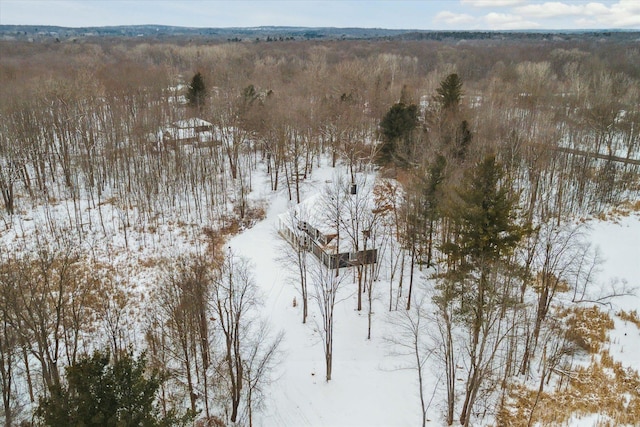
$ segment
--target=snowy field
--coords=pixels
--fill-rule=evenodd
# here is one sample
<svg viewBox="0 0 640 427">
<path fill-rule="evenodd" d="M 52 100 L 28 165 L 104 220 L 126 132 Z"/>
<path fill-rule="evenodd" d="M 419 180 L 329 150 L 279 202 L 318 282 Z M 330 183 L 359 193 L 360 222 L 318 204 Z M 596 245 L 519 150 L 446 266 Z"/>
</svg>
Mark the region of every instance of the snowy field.
<svg viewBox="0 0 640 427">
<path fill-rule="evenodd" d="M 640 218 L 637 214 L 605 222 L 593 222 L 590 235 L 592 243 L 599 248 L 603 259 L 602 270 L 599 276 L 599 283 L 612 283 L 621 284 L 626 283 L 631 287 L 636 289 L 636 295 L 617 298 L 612 301 L 611 313 L 614 314 L 622 310 L 629 312 L 634 310 L 640 314 Z M 637 371 L 640 371 L 640 331 L 633 323 L 623 321 L 617 316 L 612 316 L 615 323 L 615 329 L 610 332 L 610 352 L 614 359 L 621 362 L 625 367 L 629 367 Z"/>
</svg>

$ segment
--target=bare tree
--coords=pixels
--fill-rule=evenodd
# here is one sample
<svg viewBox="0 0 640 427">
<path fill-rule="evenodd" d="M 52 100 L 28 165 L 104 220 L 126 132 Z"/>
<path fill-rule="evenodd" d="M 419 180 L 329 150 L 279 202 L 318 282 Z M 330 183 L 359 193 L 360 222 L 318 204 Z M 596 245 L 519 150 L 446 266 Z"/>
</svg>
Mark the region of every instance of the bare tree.
<svg viewBox="0 0 640 427">
<path fill-rule="evenodd" d="M 389 252 L 387 257 L 388 261 L 389 281 L 389 311 L 393 310 L 393 284 L 395 276 L 399 266 L 399 261 L 403 251 L 397 245 L 400 229 L 400 223 L 399 212 L 401 200 L 400 199 L 400 187 L 398 183 L 390 180 L 384 180 L 374 188 L 374 202 L 376 212 L 380 219 L 379 224 L 382 229 L 383 240 L 381 238 L 380 257 L 380 265 L 385 259 L 384 255 L 387 248 Z"/>
<path fill-rule="evenodd" d="M 6 125 L 3 120 L 2 130 L 0 133 L 0 191 L 6 212 L 9 216 L 13 215 L 15 210 L 15 202 L 14 185 L 18 176 L 18 171 L 20 164 L 12 150 L 13 146 L 9 140 L 8 130 Z"/>
<path fill-rule="evenodd" d="M 393 346 L 392 354 L 411 358 L 410 369 L 416 371 L 421 409 L 421 425 L 426 427 L 427 413 L 435 394 L 437 384 L 433 385 L 434 391 L 428 403 L 426 392 L 426 376 L 427 372 L 426 364 L 436 349 L 429 341 L 428 324 L 428 311 L 425 300 L 421 298 L 409 309 L 391 313 L 391 322 L 395 328 L 393 336 L 384 338 Z"/>
<path fill-rule="evenodd" d="M 266 388 L 270 382 L 270 374 L 274 367 L 281 361 L 279 348 L 284 336 L 282 330 L 272 339 L 267 323 L 261 321 L 258 327 L 253 331 L 247 353 L 244 359 L 245 392 L 246 410 L 249 427 L 253 426 L 253 414 L 255 410 L 260 408 L 264 403 Z"/>
<path fill-rule="evenodd" d="M 231 422 L 236 422 L 242 395 L 244 376 L 244 370 L 242 349 L 245 317 L 248 309 L 256 304 L 254 283 L 248 268 L 248 261 L 235 258 L 232 254 L 228 254 L 215 279 L 214 292 L 214 308 L 219 326 L 223 335 L 225 356 L 224 357 L 225 371 L 224 376 L 231 405 L 231 411 L 230 418 Z"/>
<path fill-rule="evenodd" d="M 12 263 L 1 254 L 2 258 L 0 260 L 0 378 L 0 383 L 2 391 L 2 408 L 0 412 L 4 417 L 4 422 L 7 427 L 12 427 L 17 420 L 18 412 L 18 398 L 16 385 L 19 354 L 19 343 L 14 312 L 15 308 L 14 304 L 17 300 L 15 294 L 19 288 L 13 273 Z"/>
<path fill-rule="evenodd" d="M 316 301 L 320 314 L 321 324 L 318 329 L 322 340 L 325 359 L 325 375 L 327 383 L 332 379 L 333 357 L 333 344 L 335 320 L 335 310 L 336 304 L 340 301 L 338 294 L 345 275 L 337 275 L 331 270 L 320 262 L 315 262 L 312 274 L 312 281 L 313 291 L 312 298 Z"/>
<path fill-rule="evenodd" d="M 442 286 L 438 286 L 436 293 L 433 297 L 433 301 L 436 307 L 434 315 L 434 322 L 437 328 L 437 332 L 433 334 L 435 342 L 439 344 L 436 353 L 444 369 L 444 374 L 446 386 L 446 419 L 447 425 L 452 425 L 454 420 L 456 393 L 456 385 L 457 355 L 458 351 L 455 345 L 454 335 L 455 295 L 450 292 L 451 288 L 447 285 Z"/>
<path fill-rule="evenodd" d="M 59 254 L 42 248 L 36 259 L 24 261 L 21 265 L 20 272 L 23 292 L 19 295 L 16 307 L 20 309 L 16 314 L 17 320 L 20 324 L 19 332 L 23 342 L 28 343 L 28 350 L 40 364 L 44 390 L 51 390 L 60 385 L 60 372 L 62 368 L 64 341 L 64 317 L 66 303 L 71 296 L 69 292 L 71 267 L 77 260 L 76 255 L 69 250 Z"/>
<path fill-rule="evenodd" d="M 118 281 L 109 277 L 106 279 L 102 290 L 104 298 L 98 303 L 97 313 L 97 317 L 100 322 L 109 342 L 109 346 L 111 351 L 115 356 L 126 349 L 126 345 L 124 341 L 124 332 L 127 327 L 127 313 L 126 309 L 131 297 L 126 291 L 126 283 L 123 281 Z"/>
<path fill-rule="evenodd" d="M 306 323 L 308 314 L 308 302 L 309 298 L 308 285 L 308 274 L 309 261 L 308 257 L 311 241 L 310 237 L 305 230 L 304 224 L 309 220 L 304 204 L 292 209 L 280 220 L 285 222 L 282 232 L 287 242 L 282 251 L 282 256 L 279 261 L 288 269 L 295 268 L 298 278 L 296 287 L 302 300 L 302 324 Z"/>
<path fill-rule="evenodd" d="M 210 336 L 207 305 L 209 301 L 212 284 L 211 269 L 204 259 L 195 257 L 195 259 L 182 259 L 177 262 L 160 288 L 158 306 L 162 312 L 163 326 L 160 330 L 167 334 L 160 338 L 172 346 L 172 359 L 180 364 L 181 377 L 186 384 L 191 410 L 195 412 L 198 395 L 196 384 L 202 382 L 206 415 L 209 418 L 209 392 L 208 379 L 211 360 Z"/>
<path fill-rule="evenodd" d="M 247 142 L 250 133 L 242 127 L 238 113 L 239 106 L 238 105 L 239 99 L 233 95 L 228 96 L 220 98 L 220 104 L 214 116 L 214 123 L 220 136 L 223 148 L 226 154 L 232 179 L 236 179 L 238 177 L 240 165 L 239 160 L 243 147 Z"/>
<path fill-rule="evenodd" d="M 362 250 L 367 250 L 367 244 L 372 243 L 371 236 L 372 229 L 376 226 L 377 218 L 373 204 L 373 185 L 367 182 L 368 178 L 366 175 L 352 176 L 351 189 L 347 192 L 346 186 L 341 179 L 337 179 L 337 185 L 330 188 L 329 198 L 341 198 L 343 207 L 341 214 L 335 216 L 339 229 L 345 235 L 341 237 L 349 242 L 352 252 L 357 253 Z M 357 262 L 354 267 L 356 271 L 358 284 L 357 305 L 357 310 L 362 311 L 363 280 L 366 267 L 365 262 Z"/>
<path fill-rule="evenodd" d="M 570 224 L 564 224 L 557 228 L 554 221 L 552 224 L 542 224 L 537 231 L 537 243 L 535 247 L 535 253 L 531 268 L 536 272 L 532 289 L 536 292 L 537 302 L 534 318 L 533 330 L 526 340 L 520 373 L 524 374 L 528 371 L 530 360 L 537 348 L 541 329 L 553 304 L 558 293 L 569 291 L 571 283 L 579 272 L 584 256 L 590 252 L 583 237 L 582 226 L 574 226 Z M 581 281 L 577 280 L 575 284 L 580 286 Z"/>
<path fill-rule="evenodd" d="M 269 373 L 272 367 L 277 361 L 277 350 L 283 334 L 278 335 L 273 339 L 268 338 L 269 334 L 265 324 L 260 322 L 256 312 L 259 305 L 258 293 L 249 262 L 245 259 L 230 252 L 226 256 L 223 263 L 216 269 L 211 303 L 222 338 L 224 351 L 223 370 L 219 380 L 224 382 L 228 399 L 231 405 L 230 421 L 238 422 L 240 404 L 245 399 L 247 406 L 246 410 L 251 424 L 254 405 L 260 402 L 263 388 L 269 381 Z"/>
</svg>

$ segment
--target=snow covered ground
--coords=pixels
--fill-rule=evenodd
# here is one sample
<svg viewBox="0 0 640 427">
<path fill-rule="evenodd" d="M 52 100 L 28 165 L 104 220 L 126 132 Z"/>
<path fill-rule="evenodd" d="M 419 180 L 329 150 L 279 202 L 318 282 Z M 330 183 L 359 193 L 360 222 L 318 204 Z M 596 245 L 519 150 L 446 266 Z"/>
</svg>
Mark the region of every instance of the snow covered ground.
<svg viewBox="0 0 640 427">
<path fill-rule="evenodd" d="M 372 339 L 367 341 L 367 312 L 356 310 L 356 284 L 352 273 L 347 272 L 336 314 L 333 379 L 326 383 L 322 341 L 318 332 L 319 314 L 314 302 L 310 300 L 310 315 L 307 324 L 302 324 L 300 297 L 295 284 L 295 273 L 287 270 L 279 259 L 286 244 L 277 234 L 278 216 L 292 206 L 284 188 L 274 195 L 269 191 L 268 176 L 256 174 L 252 199 L 268 201 L 266 218 L 231 239 L 228 244 L 235 253 L 250 259 L 254 266 L 254 275 L 264 297 L 263 315 L 270 323 L 273 333 L 283 329 L 282 358 L 266 396 L 265 405 L 257 420 L 259 426 L 414 426 L 422 423 L 416 371 L 410 368 L 414 362 L 409 356 L 397 354 L 397 348 L 390 342 L 399 331 L 388 311 L 388 282 L 385 276 L 375 285 L 378 298 L 374 301 Z M 598 286 L 613 284 L 637 289 L 637 294 L 613 299 L 610 312 L 615 322 L 615 330 L 610 332 L 609 350 L 614 359 L 636 370 L 640 370 L 640 329 L 614 315 L 620 311 L 640 310 L 640 214 L 633 213 L 606 222 L 595 220 L 589 221 L 589 239 L 598 250 L 603 261 L 594 284 Z M 107 205 L 104 209 L 107 236 L 89 235 L 85 241 L 101 260 L 111 263 L 118 270 L 136 275 L 130 279 L 134 290 L 143 295 L 149 293 L 158 279 L 151 268 L 144 268 L 142 260 L 164 259 L 201 249 L 204 245 L 198 236 L 201 230 L 196 223 L 172 228 L 170 220 L 153 232 L 133 227 L 130 231 L 128 244 L 124 241 L 120 230 L 121 212 Z M 52 213 L 41 209 L 33 209 L 0 236 L 5 248 L 28 250 L 25 236 L 45 225 L 50 216 L 65 218 L 65 211 L 56 212 L 61 206 L 51 206 Z M 425 392 L 428 408 L 427 417 L 431 426 L 443 425 L 444 388 L 437 364 L 430 360 L 426 364 Z M 326 166 L 314 170 L 312 178 L 303 183 L 302 192 L 305 198 L 320 191 L 327 181 L 333 180 L 335 172 L 346 173 L 345 169 L 335 169 Z M 598 416 L 571 420 L 571 426 L 597 425 Z M 425 280 L 418 278 L 416 288 L 425 287 Z M 294 297 L 299 303 L 294 307 Z"/>
<path fill-rule="evenodd" d="M 355 283 L 344 283 L 341 296 L 346 299 L 337 305 L 335 333 L 333 379 L 328 384 L 325 380 L 324 354 L 321 340 L 316 331 L 317 307 L 310 300 L 310 316 L 306 325 L 302 324 L 301 304 L 293 307 L 294 298 L 300 299 L 294 283 L 288 278 L 289 274 L 278 260 L 283 241 L 276 233 L 278 215 L 286 211 L 290 205 L 284 190 L 271 201 L 266 220 L 230 240 L 230 246 L 236 252 L 251 259 L 255 267 L 255 277 L 265 296 L 264 313 L 274 330 L 284 330 L 286 334 L 283 344 L 283 359 L 268 397 L 261 424 L 267 426 L 371 426 L 416 425 L 420 419 L 420 408 L 414 371 L 401 369 L 409 365 L 404 358 L 390 356 L 391 348 L 384 338 L 391 333 L 390 327 L 385 321 L 387 311 L 380 300 L 377 304 L 371 340 L 367 340 L 367 317 L 365 311 L 356 312 Z M 326 180 L 331 180 L 334 172 L 330 167 L 315 171 L 312 181 L 305 186 L 305 196 L 321 190 Z M 385 284 L 379 284 L 379 290 L 384 289 Z"/>
<path fill-rule="evenodd" d="M 251 259 L 255 267 L 256 280 L 264 293 L 264 313 L 275 330 L 284 330 L 283 359 L 269 392 L 260 425 L 267 426 L 420 426 L 421 420 L 416 371 L 409 368 L 411 360 L 397 354 L 387 338 L 397 332 L 386 316 L 388 311 L 380 299 L 376 302 L 372 340 L 366 340 L 366 311 L 355 311 L 355 283 L 347 283 L 343 288 L 345 300 L 338 305 L 335 332 L 333 379 L 327 383 L 324 379 L 324 362 L 322 344 L 314 323 L 316 308 L 310 301 L 311 318 L 305 326 L 301 322 L 301 306 L 293 307 L 293 298 L 299 298 L 297 290 L 278 259 L 281 240 L 276 233 L 278 215 L 286 211 L 290 204 L 282 191 L 272 199 L 265 220 L 231 240 L 230 245 L 234 251 Z M 598 248 L 603 260 L 596 284 L 625 283 L 630 287 L 640 288 L 640 215 L 632 214 L 612 222 L 592 221 L 589 234 L 592 244 Z M 615 359 L 636 370 L 640 370 L 640 329 L 614 315 L 616 329 L 610 333 L 610 352 Z M 442 407 L 444 396 L 435 364 L 427 363 L 426 396 L 430 405 L 427 415 L 430 425 L 444 425 Z M 330 167 L 314 171 L 313 179 L 305 185 L 305 196 L 318 192 L 334 172 Z M 619 297 L 612 301 L 611 315 L 621 310 L 640 310 L 640 295 Z M 570 425 L 577 426 L 597 425 L 598 416 L 571 419 Z M 388 284 L 379 283 L 378 290 L 382 292 Z"/>
<path fill-rule="evenodd" d="M 633 323 L 624 321 L 614 314 L 622 310 L 629 312 L 634 310 L 640 315 L 640 215 L 633 214 L 606 222 L 598 221 L 593 223 L 590 235 L 592 244 L 599 248 L 603 261 L 600 276 L 600 283 L 614 283 L 618 286 L 625 285 L 636 290 L 635 295 L 629 295 L 617 298 L 612 301 L 611 313 L 615 323 L 615 329 L 609 333 L 610 343 L 609 351 L 615 360 L 621 362 L 624 366 L 640 371 L 640 331 Z"/>
</svg>

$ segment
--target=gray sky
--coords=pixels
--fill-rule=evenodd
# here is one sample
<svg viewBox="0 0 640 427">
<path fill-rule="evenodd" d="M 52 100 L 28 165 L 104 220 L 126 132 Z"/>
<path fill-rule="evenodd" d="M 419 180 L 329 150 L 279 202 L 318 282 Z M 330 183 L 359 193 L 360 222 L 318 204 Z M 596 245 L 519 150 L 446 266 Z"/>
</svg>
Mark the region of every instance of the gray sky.
<svg viewBox="0 0 640 427">
<path fill-rule="evenodd" d="M 306 26 L 313 27 L 354 27 L 399 29 L 470 30 L 553 29 L 640 29 L 640 0 L 567 0 L 551 1 L 529 0 L 489 0 L 407 1 L 403 0 L 357 1 L 290 1 L 154 0 L 0 0 L 0 24 L 56 25 L 73 27 L 148 24 L 200 27 Z"/>
</svg>

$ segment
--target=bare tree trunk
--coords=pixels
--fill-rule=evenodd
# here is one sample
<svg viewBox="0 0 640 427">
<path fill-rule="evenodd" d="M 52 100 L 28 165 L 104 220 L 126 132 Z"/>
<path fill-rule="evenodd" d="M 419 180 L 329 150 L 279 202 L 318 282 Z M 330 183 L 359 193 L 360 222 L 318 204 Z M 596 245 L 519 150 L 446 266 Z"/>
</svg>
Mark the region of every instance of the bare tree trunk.
<svg viewBox="0 0 640 427">
<path fill-rule="evenodd" d="M 358 284 L 357 297 L 357 311 L 361 311 L 362 309 L 362 304 L 363 282 L 363 271 L 364 265 L 360 264 L 361 265 L 356 266 L 356 271 Z"/>
<path fill-rule="evenodd" d="M 402 290 L 404 274 L 404 270 L 405 258 L 404 249 L 400 249 L 401 262 L 400 271 L 400 275 L 397 293 L 396 298 L 395 310 L 397 310 L 399 301 L 402 296 Z"/>
<path fill-rule="evenodd" d="M 33 403 L 35 402 L 35 398 L 34 393 L 32 376 L 31 374 L 28 356 L 27 349 L 25 346 L 22 346 L 22 352 L 23 362 L 25 369 L 25 373 L 29 394 L 30 402 Z"/>
<path fill-rule="evenodd" d="M 375 264 L 371 264 L 371 272 L 367 275 L 365 269 L 365 284 L 368 280 L 368 326 L 367 339 L 371 340 L 371 333 L 373 310 L 372 311 L 373 297 L 374 273 Z"/>
<path fill-rule="evenodd" d="M 411 306 L 412 289 L 414 276 L 415 252 L 415 242 L 414 242 L 412 247 L 411 254 L 410 276 L 409 290 L 408 293 L 406 310 L 410 310 Z"/>
<path fill-rule="evenodd" d="M 322 325 L 318 328 L 323 344 L 325 360 L 325 378 L 328 383 L 332 378 L 333 343 L 334 323 L 334 318 L 335 306 L 337 302 L 337 293 L 344 276 L 336 276 L 326 267 L 320 263 L 317 263 L 313 282 L 315 291 L 313 296 L 317 303 L 320 310 Z"/>
</svg>

